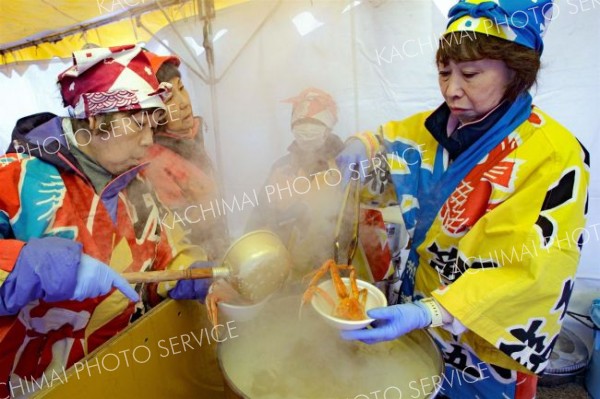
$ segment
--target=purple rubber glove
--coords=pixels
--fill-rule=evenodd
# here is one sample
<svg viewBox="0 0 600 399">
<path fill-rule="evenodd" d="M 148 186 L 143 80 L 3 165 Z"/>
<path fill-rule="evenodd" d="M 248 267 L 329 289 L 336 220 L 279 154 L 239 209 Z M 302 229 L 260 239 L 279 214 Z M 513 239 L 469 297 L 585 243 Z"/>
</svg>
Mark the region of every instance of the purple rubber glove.
<svg viewBox="0 0 600 399">
<path fill-rule="evenodd" d="M 361 161 L 363 162 L 363 166 L 366 166 L 368 159 L 367 150 L 362 142 L 358 139 L 351 139 L 346 144 L 344 149 L 340 152 L 336 158 L 336 163 L 342 174 L 342 181 L 345 187 L 351 180 L 356 180 L 360 179 L 364 183 L 364 176 L 358 172 L 363 169 L 361 165 Z"/>
<path fill-rule="evenodd" d="M 50 302 L 66 300 L 72 296 L 75 288 L 77 271 L 82 249 L 82 244 L 71 240 L 57 237 L 48 237 L 39 239 L 31 239 L 22 249 L 13 269 L 0 287 L 0 316 L 17 314 L 21 308 L 30 302 L 38 299 L 42 299 Z"/>
<path fill-rule="evenodd" d="M 113 286 L 120 289 L 130 298 L 137 300 L 137 293 L 125 282 L 113 271 L 108 266 L 85 255 L 82 256 L 82 243 L 59 237 L 46 237 L 40 239 L 36 238 L 28 241 L 21 251 L 14 268 L 0 287 L 0 316 L 13 315 L 18 313 L 20 309 L 30 302 L 40 299 L 49 302 L 55 302 L 69 300 L 79 300 L 96 296 L 102 293 L 108 293 Z"/>
<path fill-rule="evenodd" d="M 170 298 L 177 300 L 198 300 L 202 303 L 204 303 L 206 297 L 210 286 L 213 280 L 212 278 L 207 278 L 203 279 L 183 280 L 178 281 L 176 285 L 168 294 Z M 195 262 L 189 268 L 201 268 L 214 267 L 216 263 L 212 262 Z"/>
<path fill-rule="evenodd" d="M 119 290 L 134 303 L 140 300 L 138 294 L 124 278 L 109 266 L 100 261 L 85 254 L 81 256 L 74 293 L 69 299 L 80 301 L 90 298 L 93 298 L 107 294 L 114 288 Z"/>
<path fill-rule="evenodd" d="M 432 321 L 431 314 L 428 308 L 417 301 L 415 303 L 395 305 L 387 307 L 382 307 L 369 310 L 366 315 L 376 320 L 373 323 L 373 328 L 341 332 L 342 338 L 346 340 L 359 340 L 365 343 L 370 344 L 386 341 L 393 340 L 416 329 L 420 329 L 428 327 Z"/>
</svg>

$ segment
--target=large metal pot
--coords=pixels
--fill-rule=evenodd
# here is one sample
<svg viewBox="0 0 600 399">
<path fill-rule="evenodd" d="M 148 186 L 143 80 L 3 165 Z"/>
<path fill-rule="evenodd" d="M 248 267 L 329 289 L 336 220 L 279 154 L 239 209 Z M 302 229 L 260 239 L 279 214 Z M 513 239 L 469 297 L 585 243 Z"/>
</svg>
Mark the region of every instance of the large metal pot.
<svg viewBox="0 0 600 399">
<path fill-rule="evenodd" d="M 236 337 L 228 340 L 219 346 L 219 362 L 226 381 L 226 398 L 269 399 L 354 399 L 379 398 L 396 399 L 401 397 L 422 398 L 434 397 L 442 380 L 443 364 L 441 354 L 429 334 L 424 331 L 417 331 L 392 342 L 368 345 L 357 342 L 345 342 L 339 336 L 339 332 L 325 323 L 309 306 L 302 311 L 302 320 L 298 319 L 299 296 L 288 296 L 271 300 L 257 317 L 248 323 L 236 323 Z"/>
</svg>

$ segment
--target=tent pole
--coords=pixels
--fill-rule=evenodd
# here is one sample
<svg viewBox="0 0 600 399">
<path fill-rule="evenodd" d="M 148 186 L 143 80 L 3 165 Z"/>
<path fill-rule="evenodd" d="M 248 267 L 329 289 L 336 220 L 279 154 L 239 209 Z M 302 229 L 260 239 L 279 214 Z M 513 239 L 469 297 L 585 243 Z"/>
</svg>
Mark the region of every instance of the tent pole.
<svg viewBox="0 0 600 399">
<path fill-rule="evenodd" d="M 282 0 L 279 0 L 272 8 L 267 15 L 253 32 L 235 56 L 233 60 L 232 60 L 218 79 L 221 80 L 229 71 L 239 58 L 243 52 L 254 39 L 272 17 L 278 9 L 282 3 Z"/>
<path fill-rule="evenodd" d="M 197 0 L 199 14 L 204 23 L 203 28 L 203 46 L 205 49 L 205 54 L 208 67 L 208 82 L 210 89 L 212 118 L 215 146 L 217 177 L 222 197 L 226 195 L 226 188 L 223 179 L 223 173 L 224 169 L 220 130 L 218 106 L 218 98 L 216 86 L 217 82 L 214 60 L 213 33 L 212 32 L 212 21 L 215 17 L 214 0 Z"/>
<path fill-rule="evenodd" d="M 357 57 L 357 38 L 356 23 L 355 12 L 350 12 L 351 34 L 351 42 L 352 72 L 353 78 L 354 104 L 355 126 L 354 131 L 359 132 L 360 111 L 360 107 L 358 106 L 359 100 L 359 87 L 357 65 L 358 64 Z"/>
<path fill-rule="evenodd" d="M 202 74 L 206 75 L 206 72 L 202 66 L 198 61 L 196 55 L 192 51 L 189 46 L 186 42 L 177 28 L 174 24 L 171 19 L 167 14 L 164 8 L 157 2 L 159 9 L 165 18 L 168 22 L 168 26 L 173 30 L 178 38 L 198 67 Z"/>
</svg>

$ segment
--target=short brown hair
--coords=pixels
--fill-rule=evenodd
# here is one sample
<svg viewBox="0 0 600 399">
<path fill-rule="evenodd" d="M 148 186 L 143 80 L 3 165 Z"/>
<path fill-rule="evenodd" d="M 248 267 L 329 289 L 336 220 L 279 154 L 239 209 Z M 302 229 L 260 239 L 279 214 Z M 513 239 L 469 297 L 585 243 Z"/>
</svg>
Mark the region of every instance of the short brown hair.
<svg viewBox="0 0 600 399">
<path fill-rule="evenodd" d="M 157 71 L 156 76 L 159 82 L 167 82 L 176 77 L 182 78 L 180 72 L 177 66 L 172 62 L 164 62 Z"/>
<path fill-rule="evenodd" d="M 541 66 L 540 55 L 537 51 L 500 38 L 474 32 L 462 32 L 458 38 L 460 32 L 454 32 L 444 35 L 440 40 L 436 56 L 436 63 L 446 65 L 451 61 L 458 62 L 474 61 L 484 59 L 503 60 L 508 68 L 515 72 L 513 79 L 506 88 L 505 99 L 513 101 L 521 94 L 527 91 L 536 83 L 538 72 Z"/>
</svg>

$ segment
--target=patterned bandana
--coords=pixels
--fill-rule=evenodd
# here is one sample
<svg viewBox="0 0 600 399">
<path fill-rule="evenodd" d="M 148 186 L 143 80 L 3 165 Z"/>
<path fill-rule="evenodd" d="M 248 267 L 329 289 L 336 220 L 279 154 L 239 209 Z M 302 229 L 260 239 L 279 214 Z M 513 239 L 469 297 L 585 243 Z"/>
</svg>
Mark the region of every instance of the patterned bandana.
<svg viewBox="0 0 600 399">
<path fill-rule="evenodd" d="M 291 123 L 293 125 L 297 120 L 309 118 L 315 119 L 321 122 L 331 129 L 337 123 L 337 109 L 335 101 L 328 93 L 316 88 L 307 88 L 298 95 L 283 101 L 293 104 Z"/>
<path fill-rule="evenodd" d="M 73 52 L 74 65 L 69 68 L 58 76 L 58 82 L 64 103 L 72 117 L 80 119 L 100 114 L 115 112 L 155 108 L 166 109 L 162 96 L 168 94 L 170 87 L 170 83 L 163 83 L 159 84 L 151 68 L 150 62 L 139 45 L 125 45 L 116 47 L 87 49 Z"/>
<path fill-rule="evenodd" d="M 537 51 L 541 54 L 543 50 L 543 44 L 542 39 L 552 18 L 553 0 L 461 0 L 449 10 L 449 20 L 446 33 L 469 31 L 486 34 L 508 40 Z"/>
</svg>

